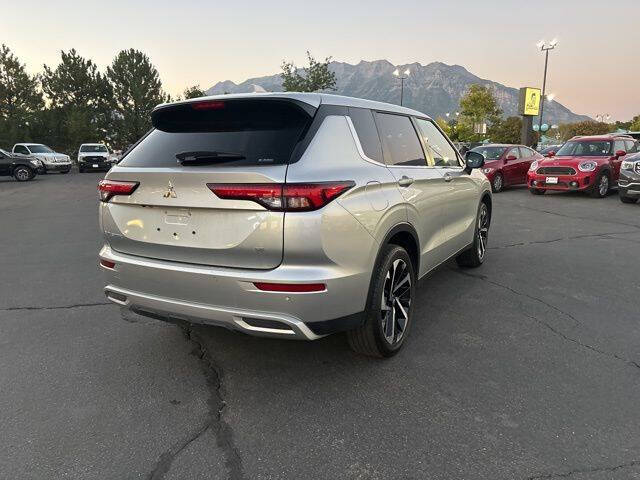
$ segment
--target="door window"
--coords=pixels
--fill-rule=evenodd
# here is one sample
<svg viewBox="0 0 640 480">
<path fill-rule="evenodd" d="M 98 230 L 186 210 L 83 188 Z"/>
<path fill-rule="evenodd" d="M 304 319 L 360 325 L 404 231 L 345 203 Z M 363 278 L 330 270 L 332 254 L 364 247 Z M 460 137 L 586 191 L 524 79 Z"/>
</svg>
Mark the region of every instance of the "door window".
<svg viewBox="0 0 640 480">
<path fill-rule="evenodd" d="M 383 143 L 385 160 L 387 164 L 401 166 L 427 166 L 426 159 L 415 130 L 409 117 L 398 115 L 382 113 L 377 113 L 376 117 L 379 133 Z"/>
<path fill-rule="evenodd" d="M 19 145 L 15 147 L 15 153 L 26 154 L 26 155 L 30 154 L 29 150 L 24 146 L 20 145 Z"/>
<path fill-rule="evenodd" d="M 520 153 L 522 158 L 526 158 L 531 157 L 535 154 L 534 153 L 531 149 L 524 147 L 519 147 Z"/>
<path fill-rule="evenodd" d="M 627 150 L 625 143 L 623 140 L 615 140 L 614 143 L 614 154 L 620 150 L 622 150 L 626 152 Z"/>
<path fill-rule="evenodd" d="M 632 140 L 625 140 L 626 149 L 627 153 L 636 153 L 637 151 L 637 143 Z"/>
<path fill-rule="evenodd" d="M 432 159 L 435 166 L 461 166 L 456 152 L 454 148 L 436 126 L 430 121 L 423 119 L 415 119 L 421 132 L 424 143 Z"/>
<path fill-rule="evenodd" d="M 518 147 L 514 147 L 516 148 L 513 148 L 508 152 L 507 157 L 511 156 L 515 156 L 516 160 L 517 159 L 521 158 Z"/>
</svg>

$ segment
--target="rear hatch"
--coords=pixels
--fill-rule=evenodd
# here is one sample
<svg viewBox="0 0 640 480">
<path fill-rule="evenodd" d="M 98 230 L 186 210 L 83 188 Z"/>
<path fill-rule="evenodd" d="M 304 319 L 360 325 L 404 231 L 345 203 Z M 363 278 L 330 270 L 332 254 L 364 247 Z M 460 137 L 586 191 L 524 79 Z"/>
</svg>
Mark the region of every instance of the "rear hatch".
<svg viewBox="0 0 640 480">
<path fill-rule="evenodd" d="M 284 212 L 267 209 L 254 201 L 221 199 L 206 184 L 269 184 L 285 182 L 287 165 L 293 151 L 312 119 L 315 109 L 311 106 L 283 98 L 209 100 L 158 107 L 153 114 L 154 129 L 135 146 L 106 176 L 107 180 L 139 183 L 131 194 L 114 196 L 102 207 L 102 222 L 105 235 L 112 248 L 119 252 L 158 259 L 216 266 L 263 269 L 275 268 L 281 263 L 283 254 Z"/>
</svg>

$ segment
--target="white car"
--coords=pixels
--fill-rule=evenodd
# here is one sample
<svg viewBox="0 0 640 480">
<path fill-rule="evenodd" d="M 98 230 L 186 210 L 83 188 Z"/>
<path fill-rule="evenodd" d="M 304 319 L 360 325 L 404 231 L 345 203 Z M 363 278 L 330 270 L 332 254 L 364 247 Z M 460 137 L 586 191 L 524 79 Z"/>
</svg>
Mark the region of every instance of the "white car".
<svg viewBox="0 0 640 480">
<path fill-rule="evenodd" d="M 92 170 L 98 171 L 99 170 L 108 171 L 114 163 L 112 160 L 111 155 L 106 145 L 99 143 L 85 143 L 80 146 L 77 159 L 79 171 L 80 173 Z"/>
<path fill-rule="evenodd" d="M 55 152 L 46 145 L 33 143 L 18 143 L 13 146 L 12 153 L 18 156 L 36 159 L 42 161 L 45 170 L 44 173 L 55 171 L 66 174 L 71 170 L 72 163 L 69 156 L 65 154 Z"/>
</svg>

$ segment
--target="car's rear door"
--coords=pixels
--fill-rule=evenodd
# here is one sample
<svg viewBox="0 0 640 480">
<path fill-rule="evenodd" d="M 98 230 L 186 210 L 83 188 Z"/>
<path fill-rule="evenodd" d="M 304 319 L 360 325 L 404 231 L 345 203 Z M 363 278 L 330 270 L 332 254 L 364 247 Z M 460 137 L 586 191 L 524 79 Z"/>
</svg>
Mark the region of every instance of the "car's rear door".
<svg viewBox="0 0 640 480">
<path fill-rule="evenodd" d="M 314 111 L 308 106 L 284 99 L 262 99 L 190 102 L 154 111 L 154 129 L 131 150 L 106 176 L 107 180 L 139 182 L 132 194 L 113 197 L 102 209 L 102 224 L 106 239 L 115 251 L 157 259 L 225 267 L 268 269 L 277 267 L 282 262 L 284 212 L 266 208 L 252 200 L 219 198 L 207 185 L 212 184 L 226 188 L 245 189 L 263 185 L 267 191 L 285 182 L 288 160 L 312 118 Z M 274 202 L 281 198 L 274 194 Z"/>
<path fill-rule="evenodd" d="M 511 147 L 504 155 L 504 164 L 502 169 L 504 176 L 505 185 L 512 185 L 520 183 L 520 178 L 521 164 L 520 166 L 521 157 L 520 152 L 518 147 Z"/>
<path fill-rule="evenodd" d="M 527 173 L 533 161 L 536 160 L 537 156 L 536 152 L 528 147 L 520 146 L 519 148 L 521 157 L 519 163 L 520 167 L 518 184 L 525 184 L 527 181 Z"/>
<path fill-rule="evenodd" d="M 441 172 L 429 164 L 411 117 L 392 113 L 378 112 L 374 115 L 382 144 L 384 159 L 395 179 L 406 203 L 408 221 L 417 229 L 420 245 L 420 274 L 432 269 L 445 259 L 443 250 L 446 239 L 443 231 L 442 216 L 448 188 Z"/>
</svg>

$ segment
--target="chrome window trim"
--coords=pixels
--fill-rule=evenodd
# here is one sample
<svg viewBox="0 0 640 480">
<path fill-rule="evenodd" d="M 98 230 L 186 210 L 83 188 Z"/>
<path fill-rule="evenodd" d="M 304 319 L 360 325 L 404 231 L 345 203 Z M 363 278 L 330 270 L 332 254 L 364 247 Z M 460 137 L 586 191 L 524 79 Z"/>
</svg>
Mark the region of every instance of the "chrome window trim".
<svg viewBox="0 0 640 480">
<path fill-rule="evenodd" d="M 364 160 L 370 163 L 388 168 L 417 169 L 427 169 L 436 168 L 428 165 L 423 166 L 413 165 L 408 166 L 396 165 L 387 165 L 386 163 L 382 163 L 370 158 L 365 154 L 360 141 L 359 137 L 351 119 L 347 114 L 345 117 L 349 127 L 352 135 L 359 154 Z"/>
</svg>

